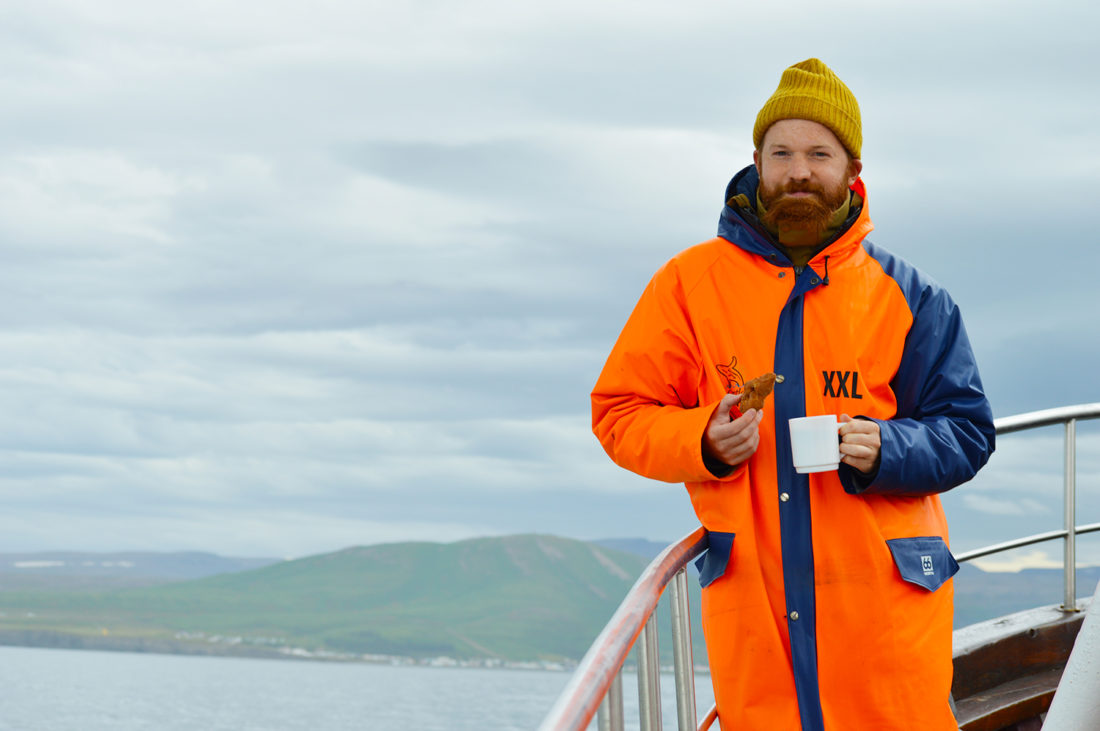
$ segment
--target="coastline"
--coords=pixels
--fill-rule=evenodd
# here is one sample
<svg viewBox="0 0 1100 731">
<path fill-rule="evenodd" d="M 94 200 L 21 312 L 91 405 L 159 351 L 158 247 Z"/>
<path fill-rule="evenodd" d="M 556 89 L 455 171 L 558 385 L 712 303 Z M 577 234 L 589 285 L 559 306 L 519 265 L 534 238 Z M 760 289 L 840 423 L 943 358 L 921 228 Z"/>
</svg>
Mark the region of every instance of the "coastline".
<svg viewBox="0 0 1100 731">
<path fill-rule="evenodd" d="M 504 660 L 496 658 L 457 658 L 446 656 L 419 658 L 368 653 L 360 654 L 290 646 L 277 639 L 205 634 L 200 632 L 177 632 L 174 636 L 121 634 L 104 630 L 97 634 L 85 632 L 68 632 L 54 629 L 0 628 L 0 646 L 35 648 L 182 655 L 353 663 L 399 666 L 415 666 L 445 668 L 470 668 L 572 672 L 577 666 L 576 661 L 520 660 Z"/>
</svg>

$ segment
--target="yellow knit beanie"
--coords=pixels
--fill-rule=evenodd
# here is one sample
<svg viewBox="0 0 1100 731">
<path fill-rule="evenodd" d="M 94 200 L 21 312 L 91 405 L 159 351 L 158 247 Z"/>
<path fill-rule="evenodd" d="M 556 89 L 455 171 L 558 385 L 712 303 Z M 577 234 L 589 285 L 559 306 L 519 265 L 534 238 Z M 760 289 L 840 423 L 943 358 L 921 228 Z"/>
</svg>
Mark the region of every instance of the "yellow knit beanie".
<svg viewBox="0 0 1100 731">
<path fill-rule="evenodd" d="M 804 119 L 814 121 L 824 125 L 830 129 L 853 157 L 860 158 L 862 140 L 860 110 L 854 95 L 832 70 L 815 57 L 785 69 L 776 91 L 759 112 L 753 131 L 754 146 L 760 149 L 766 132 L 771 125 L 782 119 Z"/>
</svg>

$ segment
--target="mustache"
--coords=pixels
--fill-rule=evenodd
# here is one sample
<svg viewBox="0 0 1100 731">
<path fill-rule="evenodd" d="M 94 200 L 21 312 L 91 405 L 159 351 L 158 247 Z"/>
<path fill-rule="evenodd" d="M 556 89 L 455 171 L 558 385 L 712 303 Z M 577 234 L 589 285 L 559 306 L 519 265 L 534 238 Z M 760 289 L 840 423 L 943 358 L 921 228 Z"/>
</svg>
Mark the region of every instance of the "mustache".
<svg viewBox="0 0 1100 731">
<path fill-rule="evenodd" d="M 780 196 L 792 193 L 811 193 L 821 198 L 825 198 L 825 189 L 821 186 L 806 182 L 793 182 L 787 184 L 780 188 L 778 192 Z"/>
</svg>

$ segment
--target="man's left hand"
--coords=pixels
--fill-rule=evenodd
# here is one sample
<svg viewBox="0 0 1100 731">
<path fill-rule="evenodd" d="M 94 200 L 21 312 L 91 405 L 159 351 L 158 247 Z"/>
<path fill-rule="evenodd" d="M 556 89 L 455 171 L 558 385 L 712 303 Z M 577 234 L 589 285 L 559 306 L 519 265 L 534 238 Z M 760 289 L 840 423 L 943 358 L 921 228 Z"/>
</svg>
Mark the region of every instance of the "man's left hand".
<svg viewBox="0 0 1100 731">
<path fill-rule="evenodd" d="M 880 450 L 881 446 L 879 425 L 873 421 L 865 419 L 854 419 L 846 414 L 841 414 L 840 419 L 841 425 L 839 431 L 841 439 L 840 447 L 841 461 L 866 474 L 874 472 L 877 468 L 880 456 Z"/>
</svg>

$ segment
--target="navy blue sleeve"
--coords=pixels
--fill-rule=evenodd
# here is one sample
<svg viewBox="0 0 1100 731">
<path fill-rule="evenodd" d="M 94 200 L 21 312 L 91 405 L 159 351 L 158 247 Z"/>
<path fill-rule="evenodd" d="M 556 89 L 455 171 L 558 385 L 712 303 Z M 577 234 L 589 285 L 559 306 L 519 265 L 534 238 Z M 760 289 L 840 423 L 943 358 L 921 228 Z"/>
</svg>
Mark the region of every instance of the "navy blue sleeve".
<svg viewBox="0 0 1100 731">
<path fill-rule="evenodd" d="M 852 470 L 841 470 L 840 477 L 846 491 L 856 494 L 923 495 L 943 492 L 971 479 L 986 462 L 996 446 L 992 413 L 958 307 L 945 290 L 900 260 L 870 246 L 869 250 L 905 292 L 914 316 L 904 347 L 900 366 L 891 384 L 897 400 L 897 414 L 892 420 L 875 420 L 881 431 L 881 455 L 877 473 L 870 477 Z"/>
</svg>

